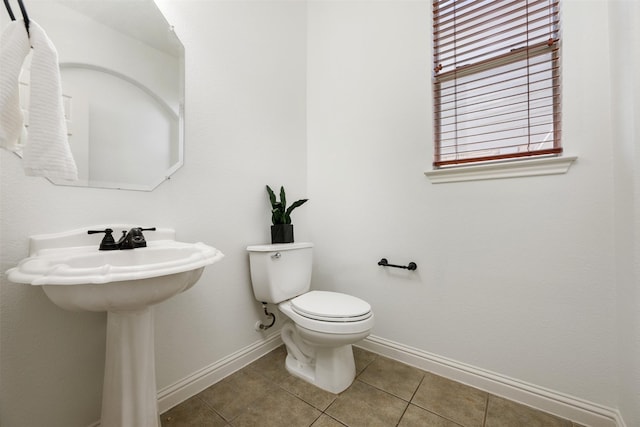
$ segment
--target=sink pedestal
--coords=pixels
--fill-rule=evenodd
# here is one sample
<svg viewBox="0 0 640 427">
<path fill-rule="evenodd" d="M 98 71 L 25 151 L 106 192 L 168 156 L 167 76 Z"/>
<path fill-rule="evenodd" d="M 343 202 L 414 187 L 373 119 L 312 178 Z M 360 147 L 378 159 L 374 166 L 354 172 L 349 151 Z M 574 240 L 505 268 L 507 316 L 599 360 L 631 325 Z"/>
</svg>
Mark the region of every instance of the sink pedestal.
<svg viewBox="0 0 640 427">
<path fill-rule="evenodd" d="M 146 307 L 138 310 L 115 312 L 108 312 L 107 323 L 106 356 L 102 406 L 101 427 L 160 427 L 158 411 L 155 372 L 154 341 L 154 328 L 152 307 Z"/>
<path fill-rule="evenodd" d="M 218 250 L 202 243 L 186 243 L 175 241 L 175 230 L 158 228 L 147 236 L 147 246 L 125 251 L 99 251 L 101 237 L 86 230 L 131 230 L 139 226 L 128 224 L 100 225 L 53 234 L 30 236 L 30 255 L 6 273 L 11 282 L 41 286 L 52 302 L 64 309 L 76 311 L 107 312 L 106 360 L 102 402 L 101 427 L 161 427 L 158 411 L 155 370 L 153 306 L 189 289 L 199 280 L 205 267 L 219 261 L 225 256 Z"/>
</svg>

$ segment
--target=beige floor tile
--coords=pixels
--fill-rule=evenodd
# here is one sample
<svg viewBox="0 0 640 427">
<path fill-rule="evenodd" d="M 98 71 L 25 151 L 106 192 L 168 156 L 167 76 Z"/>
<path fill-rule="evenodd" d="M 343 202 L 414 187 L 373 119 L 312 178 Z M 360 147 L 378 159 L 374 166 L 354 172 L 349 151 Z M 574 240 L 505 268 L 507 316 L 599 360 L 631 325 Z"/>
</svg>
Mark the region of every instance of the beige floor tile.
<svg viewBox="0 0 640 427">
<path fill-rule="evenodd" d="M 424 375 L 424 372 L 416 368 L 411 367 L 405 364 L 383 357 L 379 356 L 368 365 L 357 379 L 399 397 L 404 400 L 409 401 L 417 389 Z"/>
<path fill-rule="evenodd" d="M 328 408 L 325 412 L 333 418 L 350 427 L 395 426 L 398 422 L 407 406 L 407 402 L 360 381 L 356 380 L 348 389 L 341 393 L 338 397 Z"/>
<path fill-rule="evenodd" d="M 357 380 L 339 396 L 326 392 L 289 374 L 285 367 L 286 348 L 281 346 L 250 365 L 163 414 L 161 418 L 163 427 L 268 427 L 272 426 L 301 427 L 385 427 L 390 426 L 413 427 L 584 427 L 577 424 L 486 393 L 476 389 L 427 372 L 421 371 L 356 347 L 354 353 L 358 375 Z M 410 405 L 406 400 L 411 388 L 415 390 Z"/>
<path fill-rule="evenodd" d="M 346 427 L 341 423 L 325 414 L 322 414 L 312 425 L 311 427 Z"/>
<path fill-rule="evenodd" d="M 378 357 L 376 354 L 360 348 L 358 347 L 352 346 L 356 368 L 356 375 L 358 375 L 374 360 Z"/>
<path fill-rule="evenodd" d="M 427 411 L 412 404 L 410 404 L 402 417 L 402 418 L 397 427 L 460 427 L 459 425 L 453 422 Z"/>
<path fill-rule="evenodd" d="M 288 373 L 286 369 L 285 362 L 287 354 L 285 345 L 279 347 L 250 365 L 249 368 L 263 375 L 271 381 L 320 410 L 323 411 L 334 401 L 337 396 L 312 385 Z"/>
<path fill-rule="evenodd" d="M 161 425 L 164 427 L 222 427 L 229 426 L 227 422 L 206 405 L 204 401 L 196 395 L 161 415 Z"/>
<path fill-rule="evenodd" d="M 311 406 L 281 389 L 278 389 L 253 402 L 248 408 L 232 421 L 233 427 L 281 427 L 286 425 L 288 427 L 309 427 L 322 413 Z"/>
<path fill-rule="evenodd" d="M 297 377 L 291 375 L 279 386 L 287 391 L 297 397 L 303 400 L 319 410 L 324 411 L 338 396 L 334 394 L 319 388 Z"/>
<path fill-rule="evenodd" d="M 467 427 L 481 427 L 483 423 L 487 399 L 487 393 L 482 391 L 447 379 L 430 373 L 425 373 L 425 376 L 414 396 L 411 402 L 422 408 Z"/>
<path fill-rule="evenodd" d="M 250 406 L 255 401 L 260 399 L 272 393 L 279 388 L 261 375 L 251 369 L 244 369 L 233 374 L 222 381 L 204 390 L 199 395 L 203 400 L 227 421 L 231 421 Z"/>
<path fill-rule="evenodd" d="M 487 409 L 486 422 L 486 427 L 518 427 L 522 426 L 533 427 L 573 427 L 571 422 L 517 403 L 494 396 L 490 396 Z"/>
<path fill-rule="evenodd" d="M 286 369 L 285 363 L 286 355 L 287 357 L 286 346 L 282 345 L 261 358 L 250 364 L 247 368 L 255 370 L 276 384 L 280 384 L 290 376 Z"/>
</svg>

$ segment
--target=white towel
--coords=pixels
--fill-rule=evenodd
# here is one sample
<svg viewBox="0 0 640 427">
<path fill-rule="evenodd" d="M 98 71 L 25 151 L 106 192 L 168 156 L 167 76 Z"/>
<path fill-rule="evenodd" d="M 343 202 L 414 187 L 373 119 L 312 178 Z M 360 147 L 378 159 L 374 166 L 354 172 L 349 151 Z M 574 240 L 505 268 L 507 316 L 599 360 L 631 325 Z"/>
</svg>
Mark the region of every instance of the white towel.
<svg viewBox="0 0 640 427">
<path fill-rule="evenodd" d="M 64 111 L 59 67 L 57 51 L 42 28 L 34 21 L 29 22 L 30 39 L 33 49 L 30 79 L 30 95 L 28 139 L 24 151 L 24 167 L 26 175 L 41 176 L 71 180 L 77 180 L 77 169 L 69 146 Z"/>
<path fill-rule="evenodd" d="M 19 103 L 19 77 L 24 60 L 29 51 L 30 47 L 23 21 L 12 21 L 3 32 L 0 44 L 0 147 L 13 151 L 18 151 L 20 147 L 18 142 L 23 128 L 23 115 Z"/>
<path fill-rule="evenodd" d="M 77 169 L 68 143 L 62 96 L 61 82 L 59 68 L 57 51 L 42 28 L 35 21 L 30 21 L 30 39 L 27 39 L 23 21 L 14 21 L 12 25 L 22 25 L 22 35 L 26 39 L 27 45 L 31 44 L 33 51 L 31 66 L 30 81 L 29 125 L 27 141 L 23 151 L 23 165 L 26 174 L 32 176 L 41 176 L 69 180 L 77 180 Z M 24 42 L 18 35 L 10 41 L 21 48 Z M 18 61 L 21 67 L 28 50 Z M 9 34 L 20 34 L 20 31 L 14 30 Z M 13 50 L 12 46 L 8 45 L 7 50 Z M 16 112 L 6 114 L 13 116 Z M 11 62 L 11 68 L 16 66 Z"/>
</svg>

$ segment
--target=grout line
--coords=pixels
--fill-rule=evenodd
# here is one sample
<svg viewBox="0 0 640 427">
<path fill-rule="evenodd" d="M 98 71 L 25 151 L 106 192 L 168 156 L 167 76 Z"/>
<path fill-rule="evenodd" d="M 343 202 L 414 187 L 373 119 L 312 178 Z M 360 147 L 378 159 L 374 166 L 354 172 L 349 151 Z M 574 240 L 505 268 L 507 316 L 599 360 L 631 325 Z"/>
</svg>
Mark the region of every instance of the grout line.
<svg viewBox="0 0 640 427">
<path fill-rule="evenodd" d="M 230 420 L 228 420 L 213 407 L 207 400 L 202 397 L 202 392 L 201 392 L 194 396 L 195 397 L 201 402 L 210 410 L 212 411 L 226 422 L 229 424 Z"/>
<path fill-rule="evenodd" d="M 330 415 L 323 412 L 324 416 L 325 415 L 334 421 L 338 423 L 342 426 L 348 427 L 347 425 L 335 418 Z"/>
<path fill-rule="evenodd" d="M 414 397 L 421 385 L 424 380 L 425 376 L 424 374 L 423 374 L 421 379 L 414 391 L 409 399 L 408 403 L 403 412 L 400 418 L 396 424 L 396 427 L 399 425 L 406 413 Z"/>
<path fill-rule="evenodd" d="M 485 406 L 484 417 L 482 426 L 485 427 L 486 425 L 487 418 L 488 414 L 488 407 L 489 403 L 490 395 L 489 393 L 486 393 L 486 399 Z"/>
<path fill-rule="evenodd" d="M 424 380 L 426 376 L 427 375 L 423 374 L 421 379 L 418 385 L 414 391 L 409 401 L 409 403 L 411 403 L 417 392 L 420 387 L 424 381 Z"/>
<path fill-rule="evenodd" d="M 318 420 L 321 416 L 322 418 L 323 412 L 321 412 L 316 419 L 313 420 L 309 425 L 309 427 L 311 427 L 317 420 L 318 422 Z"/>
</svg>

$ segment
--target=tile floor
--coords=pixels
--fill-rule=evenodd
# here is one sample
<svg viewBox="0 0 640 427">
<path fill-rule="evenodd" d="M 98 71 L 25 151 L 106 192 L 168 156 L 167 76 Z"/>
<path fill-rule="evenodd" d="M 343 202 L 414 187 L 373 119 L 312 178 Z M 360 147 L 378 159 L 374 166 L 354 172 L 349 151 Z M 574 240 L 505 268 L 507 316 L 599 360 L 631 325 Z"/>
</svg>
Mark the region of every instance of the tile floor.
<svg viewBox="0 0 640 427">
<path fill-rule="evenodd" d="M 161 415 L 162 427 L 182 426 L 213 427 L 221 426 L 276 427 L 384 427 L 389 426 L 410 427 L 414 426 L 457 427 L 581 427 L 574 423 L 489 394 L 485 392 L 354 347 L 357 375 L 356 380 L 348 389 L 338 395 L 331 394 L 290 375 L 284 367 L 285 347 L 281 346 L 258 360 Z"/>
</svg>

